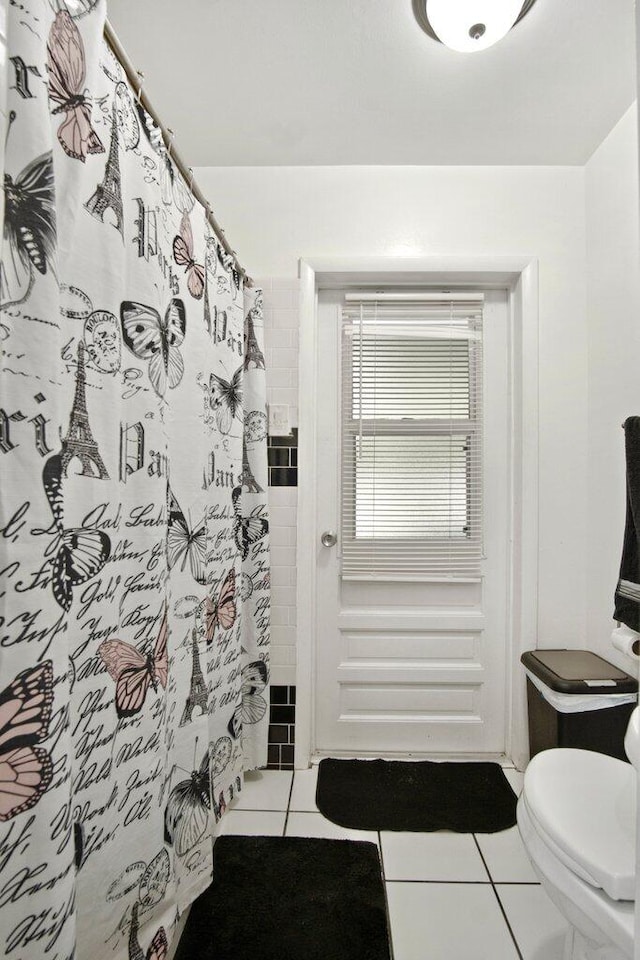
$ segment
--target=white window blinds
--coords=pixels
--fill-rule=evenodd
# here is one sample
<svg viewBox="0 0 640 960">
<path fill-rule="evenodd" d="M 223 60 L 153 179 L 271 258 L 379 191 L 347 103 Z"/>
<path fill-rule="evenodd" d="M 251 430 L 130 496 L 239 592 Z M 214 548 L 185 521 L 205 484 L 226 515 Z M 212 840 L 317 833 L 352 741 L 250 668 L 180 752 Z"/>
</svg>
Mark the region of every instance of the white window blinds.
<svg viewBox="0 0 640 960">
<path fill-rule="evenodd" d="M 341 486 L 341 569 L 343 580 L 468 580 L 480 577 L 482 553 L 482 294 L 361 294 L 347 293 L 342 311 Z"/>
</svg>

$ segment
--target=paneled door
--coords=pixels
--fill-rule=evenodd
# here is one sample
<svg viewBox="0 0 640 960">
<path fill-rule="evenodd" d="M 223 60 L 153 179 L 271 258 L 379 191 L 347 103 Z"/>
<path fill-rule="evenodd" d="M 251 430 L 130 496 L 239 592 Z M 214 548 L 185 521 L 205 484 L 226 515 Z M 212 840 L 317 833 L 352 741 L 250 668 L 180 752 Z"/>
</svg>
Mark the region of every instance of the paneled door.
<svg viewBox="0 0 640 960">
<path fill-rule="evenodd" d="M 358 504 L 345 511 L 344 497 L 363 496 L 388 469 L 379 458 L 373 474 L 358 474 L 345 493 L 343 426 L 345 398 L 355 397 L 355 387 L 343 385 L 347 366 L 363 362 L 344 355 L 342 328 L 345 290 L 321 290 L 318 303 L 317 499 L 317 640 L 315 654 L 313 748 L 318 755 L 351 756 L 446 755 L 501 755 L 505 748 L 506 657 L 509 602 L 511 495 L 510 460 L 510 380 L 508 298 L 506 290 L 485 290 L 482 328 L 481 390 L 482 427 L 481 456 L 482 540 L 479 577 L 423 574 L 366 577 L 350 576 L 344 558 L 347 533 L 345 517 L 362 512 Z M 420 499 L 415 512 L 416 523 L 423 523 L 424 505 Z M 359 450 L 367 451 L 366 426 L 358 439 Z M 401 469 L 395 464 L 399 484 L 403 483 Z M 466 491 L 470 499 L 479 491 Z"/>
</svg>

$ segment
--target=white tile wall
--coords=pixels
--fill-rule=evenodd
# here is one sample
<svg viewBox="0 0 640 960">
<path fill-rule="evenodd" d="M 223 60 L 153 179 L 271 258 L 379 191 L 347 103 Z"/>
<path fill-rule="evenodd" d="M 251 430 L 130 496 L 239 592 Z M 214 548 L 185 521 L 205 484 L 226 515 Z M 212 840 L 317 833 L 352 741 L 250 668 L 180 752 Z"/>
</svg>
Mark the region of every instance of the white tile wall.
<svg viewBox="0 0 640 960">
<path fill-rule="evenodd" d="M 272 606 L 271 633 L 271 682 L 275 685 L 295 685 L 296 641 L 296 550 L 297 488 L 293 487 L 269 487 Z M 255 281 L 264 290 L 265 358 L 267 381 L 267 402 L 271 404 L 284 404 L 288 405 L 291 427 L 298 427 L 298 378 L 299 284 L 297 279 L 285 278 L 262 278 Z"/>
</svg>

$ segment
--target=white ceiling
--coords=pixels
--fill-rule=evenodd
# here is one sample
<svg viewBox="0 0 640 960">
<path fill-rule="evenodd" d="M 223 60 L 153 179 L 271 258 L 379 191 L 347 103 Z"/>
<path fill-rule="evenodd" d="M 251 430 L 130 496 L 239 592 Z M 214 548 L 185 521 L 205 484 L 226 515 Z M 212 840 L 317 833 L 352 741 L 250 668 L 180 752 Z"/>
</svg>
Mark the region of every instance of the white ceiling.
<svg viewBox="0 0 640 960">
<path fill-rule="evenodd" d="M 418 27 L 408 0 L 109 0 L 109 18 L 134 65 L 145 73 L 145 89 L 166 125 L 176 132 L 176 146 L 192 166 L 227 165 L 440 164 L 584 164 L 635 98 L 634 0 L 538 0 L 532 10 L 499 44 L 479 54 L 456 54 L 431 39 Z"/>
</svg>

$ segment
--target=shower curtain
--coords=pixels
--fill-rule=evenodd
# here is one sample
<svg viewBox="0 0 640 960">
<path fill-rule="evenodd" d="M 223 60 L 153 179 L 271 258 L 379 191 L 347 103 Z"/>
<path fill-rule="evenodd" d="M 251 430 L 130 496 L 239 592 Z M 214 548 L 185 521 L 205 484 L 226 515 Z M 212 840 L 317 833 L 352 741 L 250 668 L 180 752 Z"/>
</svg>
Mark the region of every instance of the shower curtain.
<svg viewBox="0 0 640 960">
<path fill-rule="evenodd" d="M 103 0 L 26 0 L 8 7 L 7 108 L 3 239 L 0 260 L 0 871 L 0 953 L 7 958 L 164 960 L 178 915 L 211 882 L 213 838 L 226 808 L 242 788 L 242 771 L 266 764 L 269 666 L 269 588 L 265 395 L 261 291 L 247 287 L 170 158 L 160 135 L 103 39 Z"/>
</svg>

